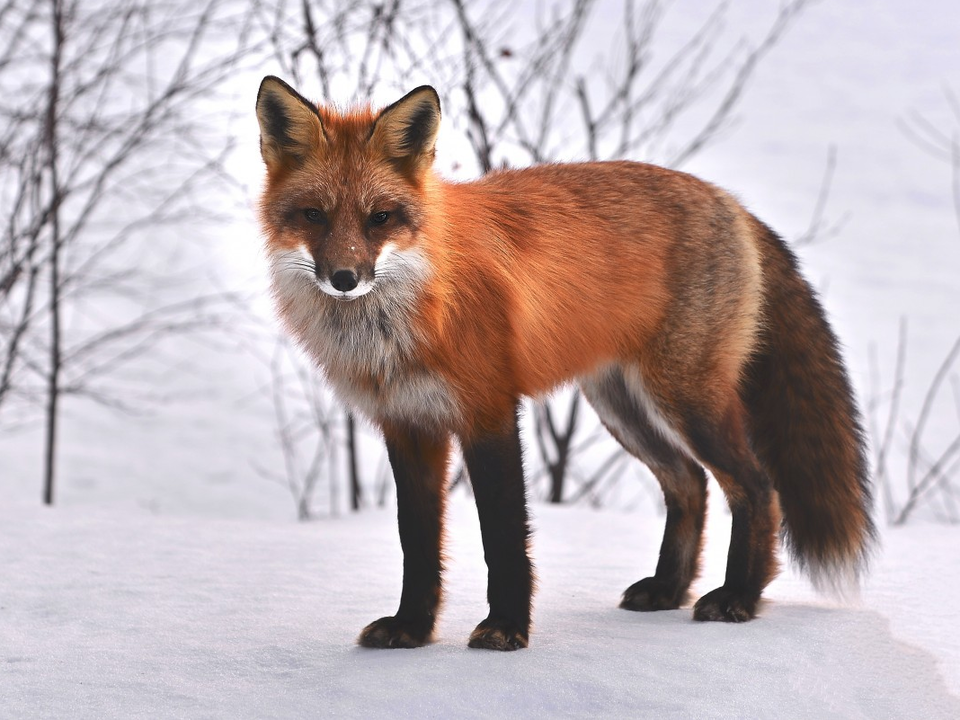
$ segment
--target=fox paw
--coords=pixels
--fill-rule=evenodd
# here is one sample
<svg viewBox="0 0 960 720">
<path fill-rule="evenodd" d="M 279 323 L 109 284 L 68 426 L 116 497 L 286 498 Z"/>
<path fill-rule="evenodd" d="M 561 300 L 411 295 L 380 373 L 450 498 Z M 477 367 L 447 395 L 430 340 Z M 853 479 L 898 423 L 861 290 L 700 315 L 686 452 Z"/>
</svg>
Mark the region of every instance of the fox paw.
<svg viewBox="0 0 960 720">
<path fill-rule="evenodd" d="M 708 593 L 699 599 L 694 607 L 694 621 L 745 622 L 755 617 L 759 598 L 723 586 Z"/>
<path fill-rule="evenodd" d="M 432 630 L 419 623 L 388 616 L 378 619 L 363 629 L 358 639 L 358 645 L 369 648 L 413 648 L 422 646 L 430 642 Z"/>
<path fill-rule="evenodd" d="M 686 600 L 686 592 L 678 592 L 675 585 L 670 584 L 655 577 L 647 577 L 633 584 L 624 592 L 619 607 L 623 609 L 634 611 L 652 611 L 676 609 Z"/>
<path fill-rule="evenodd" d="M 471 648 L 510 651 L 528 647 L 529 640 L 528 631 L 521 628 L 515 623 L 509 620 L 499 619 L 489 617 L 478 625 L 471 634 L 468 645 Z"/>
</svg>

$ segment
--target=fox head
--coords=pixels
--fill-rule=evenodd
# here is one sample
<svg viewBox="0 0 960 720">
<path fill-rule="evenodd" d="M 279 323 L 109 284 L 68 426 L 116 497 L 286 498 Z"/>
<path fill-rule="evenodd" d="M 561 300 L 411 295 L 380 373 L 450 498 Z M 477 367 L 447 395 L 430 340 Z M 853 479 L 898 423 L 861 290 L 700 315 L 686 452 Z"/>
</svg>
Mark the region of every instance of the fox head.
<svg viewBox="0 0 960 720">
<path fill-rule="evenodd" d="M 354 300 L 368 293 L 405 264 L 425 221 L 424 185 L 430 181 L 441 109 L 435 89 L 422 85 L 380 112 L 364 109 L 344 113 L 312 104 L 280 79 L 268 75 L 262 82 L 255 105 L 260 128 L 260 147 L 267 173 L 260 211 L 269 253 L 275 265 L 281 261 L 295 271 L 312 274 L 321 291 L 338 300 Z"/>
</svg>

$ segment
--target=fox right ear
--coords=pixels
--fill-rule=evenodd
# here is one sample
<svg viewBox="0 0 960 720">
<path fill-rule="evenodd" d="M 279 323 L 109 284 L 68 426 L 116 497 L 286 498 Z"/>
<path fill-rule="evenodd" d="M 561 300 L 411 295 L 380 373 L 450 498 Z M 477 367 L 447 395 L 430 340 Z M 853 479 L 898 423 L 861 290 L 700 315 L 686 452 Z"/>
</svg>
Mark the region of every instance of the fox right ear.
<svg viewBox="0 0 960 720">
<path fill-rule="evenodd" d="M 324 134 L 317 108 L 286 83 L 275 76 L 266 76 L 261 83 L 256 102 L 256 112 L 260 128 L 260 147 L 262 157 L 269 170 L 299 166 L 309 155 L 318 152 L 325 142 Z"/>
</svg>

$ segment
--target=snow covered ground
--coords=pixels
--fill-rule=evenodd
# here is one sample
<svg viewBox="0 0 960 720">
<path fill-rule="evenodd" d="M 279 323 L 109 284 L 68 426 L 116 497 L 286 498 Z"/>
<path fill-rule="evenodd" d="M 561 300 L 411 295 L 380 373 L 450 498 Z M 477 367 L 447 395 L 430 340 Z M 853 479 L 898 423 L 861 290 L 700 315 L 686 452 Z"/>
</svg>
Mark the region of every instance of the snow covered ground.
<svg viewBox="0 0 960 720">
<path fill-rule="evenodd" d="M 435 645 L 414 651 L 380 652 L 357 649 L 353 638 L 367 622 L 393 610 L 399 597 L 400 558 L 392 512 L 379 510 L 310 524 L 295 524 L 288 490 L 259 477 L 255 466 L 280 466 L 270 408 L 259 393 L 265 369 L 252 359 L 201 351 L 189 369 L 176 357 L 165 391 L 181 397 L 147 416 L 121 417 L 68 398 L 61 451 L 57 509 L 40 509 L 38 434 L 0 436 L 0 717 L 198 717 L 585 715 L 647 717 L 960 717 L 960 617 L 954 599 L 960 591 L 960 528 L 933 522 L 928 513 L 902 529 L 883 526 L 883 547 L 856 609 L 815 597 L 805 581 L 786 572 L 770 586 L 760 619 L 741 627 L 692 623 L 689 610 L 639 616 L 615 609 L 621 590 L 653 569 L 663 521 L 645 505 L 633 513 L 534 506 L 539 587 L 531 649 L 510 655 L 467 651 L 465 638 L 485 613 L 482 560 L 475 514 L 465 498 L 452 503 L 447 601 Z M 950 1 L 847 3 L 816 2 L 764 63 L 747 92 L 738 129 L 686 168 L 733 191 L 759 216 L 790 238 L 807 228 L 830 144 L 836 145 L 838 164 L 827 216 L 848 218 L 840 234 L 800 253 L 809 277 L 823 292 L 862 398 L 870 391 L 868 346 L 876 342 L 886 388 L 890 386 L 899 318 L 911 320 L 903 413 L 914 420 L 928 380 L 960 330 L 960 230 L 950 201 L 950 166 L 919 151 L 897 125 L 915 109 L 948 133 L 955 130 L 941 87 L 960 93 L 960 4 Z M 223 274 L 247 279 L 258 265 L 256 229 L 247 224 L 220 241 Z M 720 584 L 726 547 L 727 517 L 714 506 L 701 593 Z M 949 401 L 934 410 L 929 451 L 942 447 L 959 431 L 956 410 Z M 733 2 L 733 24 L 749 32 L 763 26 L 777 2 Z M 254 138 L 247 149 L 255 189 L 259 171 Z M 902 480 L 903 442 L 897 442 L 892 472 Z"/>
<path fill-rule="evenodd" d="M 960 718 L 960 698 L 947 692 L 960 686 L 957 628 L 943 608 L 952 606 L 949 590 L 960 585 L 957 568 L 921 532 L 901 534 L 882 558 L 860 608 L 841 607 L 805 598 L 805 585 L 789 575 L 775 582 L 759 619 L 743 625 L 693 623 L 688 609 L 650 614 L 632 613 L 615 608 L 621 591 L 654 564 L 662 524 L 617 512 L 535 506 L 535 553 L 540 581 L 531 648 L 512 654 L 467 649 L 469 630 L 485 616 L 483 560 L 472 502 L 460 494 L 452 505 L 446 600 L 436 644 L 415 650 L 370 651 L 354 646 L 355 634 L 369 621 L 393 610 L 399 597 L 400 555 L 392 513 L 378 510 L 338 520 L 299 525 L 251 521 L 193 521 L 90 509 L 52 510 L 3 506 L 0 564 L 4 569 L 0 605 L 0 717 L 347 717 L 476 717 L 921 718 Z M 721 577 L 728 519 L 723 511 L 711 517 L 707 572 L 699 588 L 706 591 Z M 945 648 L 945 664 L 900 638 L 917 628 L 929 628 Z M 948 542 L 956 546 L 960 533 L 950 527 Z"/>
</svg>

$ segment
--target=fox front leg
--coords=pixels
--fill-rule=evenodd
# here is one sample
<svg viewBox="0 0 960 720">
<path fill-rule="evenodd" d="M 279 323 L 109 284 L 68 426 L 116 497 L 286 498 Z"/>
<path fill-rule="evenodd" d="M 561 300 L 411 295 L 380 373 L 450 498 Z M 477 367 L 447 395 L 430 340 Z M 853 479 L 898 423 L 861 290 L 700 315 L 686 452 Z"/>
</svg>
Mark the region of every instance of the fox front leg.
<svg viewBox="0 0 960 720">
<path fill-rule="evenodd" d="M 400 605 L 395 615 L 381 618 L 368 625 L 360 634 L 358 642 L 361 646 L 375 648 L 409 648 L 421 646 L 431 641 L 441 597 L 441 550 L 444 503 L 444 484 L 450 443 L 448 437 L 439 437 L 414 429 L 384 428 L 384 436 L 397 490 L 399 532 L 403 554 L 403 584 Z"/>
<path fill-rule="evenodd" d="M 469 440 L 461 439 L 464 457 L 473 487 L 479 515 L 485 558 L 488 568 L 488 590 L 489 614 L 472 633 L 469 642 L 471 648 L 511 650 L 528 647 L 532 594 L 534 582 L 528 547 L 529 530 L 523 473 L 522 456 L 516 411 L 500 432 Z"/>
</svg>

